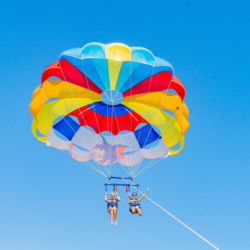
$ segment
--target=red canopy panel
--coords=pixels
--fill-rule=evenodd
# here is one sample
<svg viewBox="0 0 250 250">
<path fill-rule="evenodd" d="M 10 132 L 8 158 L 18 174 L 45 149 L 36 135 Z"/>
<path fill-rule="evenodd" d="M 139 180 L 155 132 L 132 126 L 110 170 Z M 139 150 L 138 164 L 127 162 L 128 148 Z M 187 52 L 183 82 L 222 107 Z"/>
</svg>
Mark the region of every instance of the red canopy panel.
<svg viewBox="0 0 250 250">
<path fill-rule="evenodd" d="M 74 66 L 66 60 L 62 59 L 61 61 L 60 59 L 60 66 L 59 66 L 57 61 L 51 64 L 43 71 L 42 76 L 42 83 L 50 77 L 55 76 L 53 77 L 57 77 L 63 81 L 66 81 L 77 85 L 91 90 L 101 94 L 103 91 L 96 86 L 93 82 Z"/>
<path fill-rule="evenodd" d="M 124 115 L 112 116 L 104 116 L 97 112 L 95 112 L 88 106 L 84 106 L 70 113 L 69 115 L 77 117 L 81 126 L 89 126 L 93 129 L 94 129 L 96 133 L 99 133 L 104 131 L 108 131 L 115 135 L 122 131 L 126 130 L 130 131 L 134 131 L 139 124 L 142 123 L 149 123 L 144 119 L 140 116 L 140 115 L 133 111 L 131 111 Z"/>
</svg>

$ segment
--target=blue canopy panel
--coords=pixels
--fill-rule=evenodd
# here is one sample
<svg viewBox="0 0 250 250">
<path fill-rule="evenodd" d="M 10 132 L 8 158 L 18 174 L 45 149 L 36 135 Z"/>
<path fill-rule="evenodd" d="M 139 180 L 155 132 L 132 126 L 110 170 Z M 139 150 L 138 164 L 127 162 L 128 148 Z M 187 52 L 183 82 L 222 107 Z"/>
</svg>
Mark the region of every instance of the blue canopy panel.
<svg viewBox="0 0 250 250">
<path fill-rule="evenodd" d="M 124 92 L 146 79 L 163 71 L 169 71 L 173 76 L 173 68 L 171 64 L 164 60 L 160 58 L 156 57 L 148 50 L 144 48 L 136 47 L 131 47 L 131 61 L 123 61 L 121 67 L 119 68 L 119 72 L 117 81 L 115 85 L 115 89 L 120 92 Z M 85 45 L 84 48 L 77 48 L 68 50 L 63 52 L 60 57 L 60 60 L 65 59 L 79 70 L 88 78 L 99 88 L 103 91 L 111 88 L 109 76 L 110 72 L 109 65 L 109 60 L 111 59 L 106 58 L 105 49 L 106 45 L 99 43 L 93 43 Z"/>
<path fill-rule="evenodd" d="M 105 51 L 106 45 L 101 43 L 93 42 L 85 45 L 82 49 L 81 54 L 81 58 L 105 58 Z"/>
<path fill-rule="evenodd" d="M 136 68 L 141 64 L 137 62 L 128 61 L 124 61 L 121 66 L 118 78 L 115 89 L 119 91 L 121 91 L 120 90 L 126 82 L 130 82 L 129 83 L 130 86 L 132 83 L 132 79 L 131 77 Z"/>
<path fill-rule="evenodd" d="M 147 125 L 135 131 L 134 130 L 134 134 L 137 140 L 140 147 L 141 148 L 142 148 L 151 143 L 157 140 L 157 139 L 161 139 L 162 137 L 156 133 L 156 132 L 149 123 Z"/>
<path fill-rule="evenodd" d="M 95 102 L 95 103 L 87 105 L 89 107 L 95 112 L 100 114 L 103 116 L 111 116 L 113 117 L 122 115 L 126 115 L 127 113 L 133 111 L 129 108 L 124 106 L 125 105 L 119 104 L 114 106 L 112 105 L 108 105 L 102 102 Z"/>
<path fill-rule="evenodd" d="M 150 65 L 144 64 L 139 64 L 135 69 L 131 74 L 131 75 L 122 86 L 120 89 L 116 89 L 120 92 L 123 93 L 129 89 L 136 85 L 142 81 L 159 73 L 163 71 L 168 71 L 172 73 L 173 73 L 173 71 L 171 67 L 165 66 L 159 66 L 155 67 Z M 135 62 L 132 62 L 132 66 L 134 63 Z"/>
<path fill-rule="evenodd" d="M 69 62 L 80 71 L 88 78 L 93 82 L 102 90 L 104 91 L 105 89 L 109 88 L 109 84 L 108 71 L 108 64 L 107 59 L 90 59 L 92 58 L 83 59 L 75 57 L 73 57 L 69 55 L 62 55 L 60 59 L 60 60 L 64 59 L 68 61 Z"/>
<path fill-rule="evenodd" d="M 65 116 L 62 120 L 53 126 L 53 128 L 63 135 L 65 137 L 70 141 L 74 137 L 75 133 L 79 130 L 80 126 L 80 125 L 73 120 L 70 116 Z"/>
</svg>

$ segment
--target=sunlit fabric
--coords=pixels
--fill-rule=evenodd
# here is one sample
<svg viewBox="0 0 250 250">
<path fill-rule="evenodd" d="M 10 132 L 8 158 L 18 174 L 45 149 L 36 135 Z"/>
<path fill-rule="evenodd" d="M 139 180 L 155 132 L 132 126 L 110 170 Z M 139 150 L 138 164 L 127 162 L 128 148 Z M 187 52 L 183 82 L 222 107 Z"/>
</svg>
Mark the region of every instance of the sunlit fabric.
<svg viewBox="0 0 250 250">
<path fill-rule="evenodd" d="M 41 77 L 42 83 L 34 90 L 30 107 L 30 111 L 34 118 L 32 125 L 32 131 L 36 138 L 55 148 L 68 151 L 75 160 L 85 162 L 92 160 L 101 165 L 105 166 L 119 163 L 124 166 L 131 167 L 138 165 L 144 158 L 151 159 L 161 158 L 179 153 L 182 149 L 184 144 L 184 135 L 189 126 L 188 117 L 189 113 L 187 107 L 183 101 L 185 96 L 185 88 L 181 81 L 173 74 L 174 70 L 171 64 L 165 60 L 155 56 L 147 49 L 139 47 L 132 47 L 119 43 L 104 44 L 98 43 L 90 43 L 81 48 L 76 48 L 65 51 L 60 55 L 59 60 L 52 63 L 43 72 Z"/>
</svg>

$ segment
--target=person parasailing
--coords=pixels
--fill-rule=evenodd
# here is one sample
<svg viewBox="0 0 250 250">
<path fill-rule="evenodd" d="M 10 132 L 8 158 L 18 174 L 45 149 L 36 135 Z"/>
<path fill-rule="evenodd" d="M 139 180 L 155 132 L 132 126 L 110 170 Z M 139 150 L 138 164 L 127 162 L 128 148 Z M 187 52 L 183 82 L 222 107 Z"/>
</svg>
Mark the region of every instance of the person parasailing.
<svg viewBox="0 0 250 250">
<path fill-rule="evenodd" d="M 115 193 L 113 192 L 110 193 L 110 197 L 109 199 L 107 198 L 108 194 L 106 190 L 105 199 L 106 203 L 107 201 L 107 207 L 108 211 L 110 214 L 110 221 L 112 225 L 113 223 L 113 219 L 114 217 L 115 225 L 117 225 L 117 215 L 118 207 L 118 203 L 120 200 L 120 198 L 117 192 L 116 193 L 117 198 L 115 197 Z"/>
<path fill-rule="evenodd" d="M 142 215 L 141 212 L 140 201 L 141 201 L 145 198 L 149 191 L 148 187 L 147 190 L 147 192 L 140 198 L 138 200 L 137 193 L 135 192 L 132 193 L 132 198 L 131 198 L 129 193 L 128 197 L 128 201 L 129 205 L 130 205 L 129 210 L 132 214 L 136 214 L 137 212 L 140 216 Z"/>
</svg>

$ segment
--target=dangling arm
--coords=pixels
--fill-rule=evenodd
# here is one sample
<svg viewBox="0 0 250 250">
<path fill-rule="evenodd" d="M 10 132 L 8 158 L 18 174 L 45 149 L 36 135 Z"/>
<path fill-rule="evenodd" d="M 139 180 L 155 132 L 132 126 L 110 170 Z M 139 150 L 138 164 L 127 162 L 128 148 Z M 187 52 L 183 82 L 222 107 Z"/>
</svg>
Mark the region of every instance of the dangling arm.
<svg viewBox="0 0 250 250">
<path fill-rule="evenodd" d="M 147 191 L 139 200 L 139 201 L 143 200 L 145 198 L 149 191 L 149 189 L 147 187 Z"/>
</svg>

